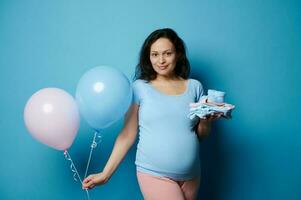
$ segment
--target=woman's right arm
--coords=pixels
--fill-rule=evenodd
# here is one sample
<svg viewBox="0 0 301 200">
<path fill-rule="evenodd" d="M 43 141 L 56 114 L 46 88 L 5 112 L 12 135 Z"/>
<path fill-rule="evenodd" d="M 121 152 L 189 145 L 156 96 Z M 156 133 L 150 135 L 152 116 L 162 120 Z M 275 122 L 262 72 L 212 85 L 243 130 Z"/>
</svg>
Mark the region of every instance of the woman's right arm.
<svg viewBox="0 0 301 200">
<path fill-rule="evenodd" d="M 127 153 L 128 151 L 134 143 L 135 142 L 138 130 L 138 112 L 139 106 L 136 104 L 132 104 L 128 111 L 127 112 L 125 118 L 125 123 L 123 128 L 119 134 L 116 140 L 111 154 L 102 172 L 88 176 L 83 182 L 83 189 L 91 189 L 97 185 L 103 184 L 107 182 L 113 174 Z"/>
</svg>

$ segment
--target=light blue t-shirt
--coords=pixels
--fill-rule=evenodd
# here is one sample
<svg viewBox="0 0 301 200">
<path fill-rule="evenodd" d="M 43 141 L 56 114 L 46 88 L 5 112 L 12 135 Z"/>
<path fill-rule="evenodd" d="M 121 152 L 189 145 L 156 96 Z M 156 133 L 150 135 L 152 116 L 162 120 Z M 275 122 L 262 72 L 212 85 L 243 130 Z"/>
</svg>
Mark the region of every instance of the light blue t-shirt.
<svg viewBox="0 0 301 200">
<path fill-rule="evenodd" d="M 203 93 L 203 89 L 202 85 L 198 80 L 192 79 L 188 79 L 188 83 L 185 92 L 179 95 L 168 95 L 158 91 L 155 87 L 143 80 L 138 79 L 132 83 L 134 97 L 132 102 L 139 105 L 138 117 L 139 137 L 139 141 L 137 147 L 136 159 L 135 163 L 138 171 L 154 175 L 168 177 L 177 180 L 186 180 L 194 177 L 200 175 L 199 142 L 196 133 L 191 129 L 195 123 L 187 117 L 190 109 L 189 104 L 193 102 L 198 102 Z"/>
</svg>

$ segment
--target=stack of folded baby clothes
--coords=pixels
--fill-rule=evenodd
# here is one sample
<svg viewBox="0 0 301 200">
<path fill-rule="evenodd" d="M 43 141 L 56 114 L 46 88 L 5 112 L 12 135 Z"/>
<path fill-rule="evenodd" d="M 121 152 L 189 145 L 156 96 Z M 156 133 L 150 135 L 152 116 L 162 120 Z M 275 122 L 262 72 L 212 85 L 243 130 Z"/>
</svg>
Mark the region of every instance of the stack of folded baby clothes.
<svg viewBox="0 0 301 200">
<path fill-rule="evenodd" d="M 208 115 L 209 116 L 213 114 L 222 114 L 222 117 L 227 118 L 231 118 L 231 113 L 235 106 L 231 104 L 225 103 L 223 101 L 225 93 L 223 92 L 212 90 L 208 90 L 208 96 L 202 96 L 199 102 L 190 104 L 190 112 L 188 117 L 192 120 L 198 117 L 202 119 L 206 119 Z"/>
</svg>

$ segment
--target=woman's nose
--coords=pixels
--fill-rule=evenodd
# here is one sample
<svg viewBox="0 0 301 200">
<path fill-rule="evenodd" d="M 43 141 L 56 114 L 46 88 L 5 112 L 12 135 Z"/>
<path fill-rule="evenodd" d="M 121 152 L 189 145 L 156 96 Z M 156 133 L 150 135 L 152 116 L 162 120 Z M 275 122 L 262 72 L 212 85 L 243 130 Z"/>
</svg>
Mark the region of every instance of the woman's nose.
<svg viewBox="0 0 301 200">
<path fill-rule="evenodd" d="M 164 63 L 165 61 L 165 59 L 163 55 L 160 55 L 159 57 L 159 61 L 160 63 Z"/>
</svg>

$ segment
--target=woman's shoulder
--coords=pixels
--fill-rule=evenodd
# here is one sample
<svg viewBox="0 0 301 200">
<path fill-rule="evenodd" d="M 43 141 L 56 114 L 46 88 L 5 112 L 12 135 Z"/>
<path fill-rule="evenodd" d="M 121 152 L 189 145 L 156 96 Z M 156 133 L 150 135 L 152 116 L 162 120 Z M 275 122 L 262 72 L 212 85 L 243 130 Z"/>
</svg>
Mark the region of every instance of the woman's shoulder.
<svg viewBox="0 0 301 200">
<path fill-rule="evenodd" d="M 137 79 L 133 81 L 132 84 L 132 86 L 135 90 L 135 88 L 138 89 L 143 89 L 143 87 L 145 87 L 147 83 L 147 81 L 145 80 L 139 79 Z"/>
<path fill-rule="evenodd" d="M 147 83 L 147 81 L 145 80 L 139 79 L 137 79 L 133 81 L 132 84 L 135 85 L 142 85 Z"/>
<path fill-rule="evenodd" d="M 200 98 L 204 93 L 204 89 L 202 84 L 199 80 L 195 79 L 189 79 L 190 81 L 192 90 L 195 95 L 195 102 L 198 102 Z"/>
<path fill-rule="evenodd" d="M 192 86 L 195 87 L 202 87 L 202 84 L 199 80 L 191 78 L 189 80 Z"/>
</svg>

